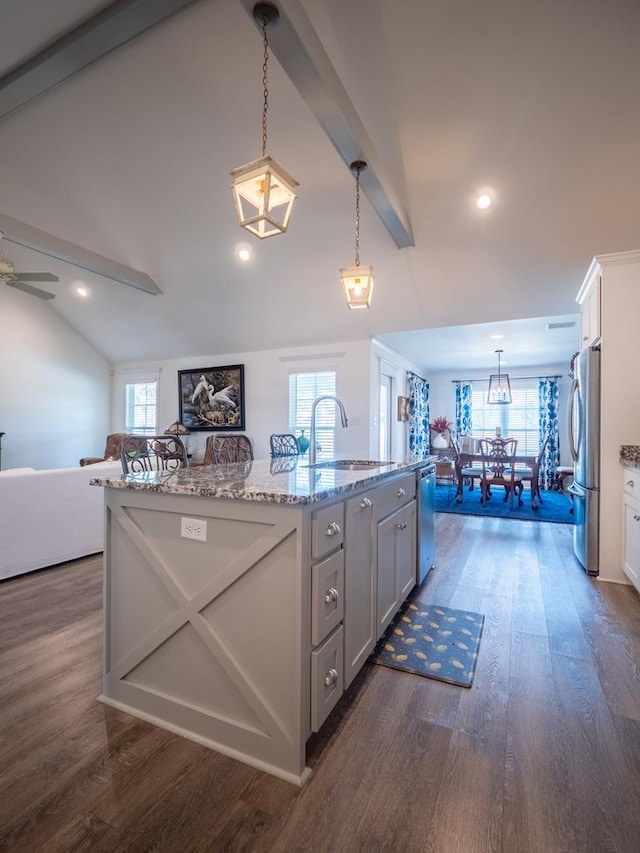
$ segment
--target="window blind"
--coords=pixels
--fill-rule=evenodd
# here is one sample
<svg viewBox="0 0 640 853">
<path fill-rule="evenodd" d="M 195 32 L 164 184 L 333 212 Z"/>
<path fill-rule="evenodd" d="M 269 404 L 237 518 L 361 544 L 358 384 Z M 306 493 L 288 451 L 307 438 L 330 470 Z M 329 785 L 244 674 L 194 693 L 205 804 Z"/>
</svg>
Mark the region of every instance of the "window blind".
<svg viewBox="0 0 640 853">
<path fill-rule="evenodd" d="M 312 403 L 319 395 L 336 395 L 336 371 L 322 371 L 320 372 L 289 373 L 289 430 L 299 437 L 303 429 L 308 438 L 310 435 Z M 320 447 L 317 452 L 317 458 L 333 458 L 335 449 L 336 407 L 332 402 L 318 404 L 316 411 L 316 440 Z"/>
<path fill-rule="evenodd" d="M 472 391 L 472 434 L 476 437 L 494 437 L 499 426 L 502 437 L 514 438 L 518 440 L 517 454 L 536 454 L 539 449 L 539 393 L 537 380 L 511 380 L 512 403 L 503 405 L 490 404 L 486 402 L 488 383 L 478 383 L 474 381 Z"/>
<path fill-rule="evenodd" d="M 125 431 L 129 433 L 150 434 L 156 434 L 157 388 L 157 382 L 151 382 L 125 383 Z"/>
</svg>

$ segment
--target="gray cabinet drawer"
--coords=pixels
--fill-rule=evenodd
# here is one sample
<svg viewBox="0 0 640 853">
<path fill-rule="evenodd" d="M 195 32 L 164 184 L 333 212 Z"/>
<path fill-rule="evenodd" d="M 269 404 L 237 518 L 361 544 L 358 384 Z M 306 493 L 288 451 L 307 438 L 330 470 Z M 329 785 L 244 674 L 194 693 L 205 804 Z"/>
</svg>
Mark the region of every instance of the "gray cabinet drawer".
<svg viewBox="0 0 640 853">
<path fill-rule="evenodd" d="M 416 476 L 414 472 L 410 472 L 399 477 L 388 483 L 384 483 L 377 489 L 371 498 L 374 503 L 374 517 L 378 521 L 386 517 L 400 507 L 408 503 L 416 497 Z"/>
<path fill-rule="evenodd" d="M 314 560 L 322 557 L 342 545 L 344 537 L 344 508 L 343 503 L 338 503 L 316 510 L 312 515 L 312 556 Z"/>
<path fill-rule="evenodd" d="M 311 725 L 312 731 L 318 731 L 327 717 L 342 695 L 344 686 L 343 669 L 343 630 L 342 625 L 318 648 L 311 653 Z"/>
<path fill-rule="evenodd" d="M 311 642 L 313 646 L 317 645 L 342 621 L 344 610 L 344 551 L 340 550 L 321 562 L 312 566 L 312 623 Z"/>
</svg>

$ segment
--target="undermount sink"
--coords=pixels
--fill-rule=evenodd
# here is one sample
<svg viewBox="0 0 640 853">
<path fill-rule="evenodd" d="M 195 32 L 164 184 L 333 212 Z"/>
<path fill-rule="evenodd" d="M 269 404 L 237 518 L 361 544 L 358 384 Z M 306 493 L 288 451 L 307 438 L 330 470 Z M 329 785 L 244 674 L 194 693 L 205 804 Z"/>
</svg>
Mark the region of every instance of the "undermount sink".
<svg viewBox="0 0 640 853">
<path fill-rule="evenodd" d="M 320 468 L 338 470 L 354 471 L 359 470 L 367 470 L 376 467 L 384 467 L 392 464 L 391 462 L 370 460 L 328 460 L 330 461 L 319 462 L 306 467 L 317 469 Z"/>
</svg>

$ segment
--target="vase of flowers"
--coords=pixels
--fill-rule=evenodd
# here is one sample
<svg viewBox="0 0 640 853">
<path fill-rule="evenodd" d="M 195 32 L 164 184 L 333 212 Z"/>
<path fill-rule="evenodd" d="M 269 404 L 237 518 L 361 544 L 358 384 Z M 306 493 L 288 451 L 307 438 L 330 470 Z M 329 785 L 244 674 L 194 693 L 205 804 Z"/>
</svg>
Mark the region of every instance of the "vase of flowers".
<svg viewBox="0 0 640 853">
<path fill-rule="evenodd" d="M 446 449 L 449 445 L 449 431 L 451 427 L 451 423 L 444 417 L 437 417 L 430 423 L 431 435 L 431 446 L 436 449 Z"/>
</svg>

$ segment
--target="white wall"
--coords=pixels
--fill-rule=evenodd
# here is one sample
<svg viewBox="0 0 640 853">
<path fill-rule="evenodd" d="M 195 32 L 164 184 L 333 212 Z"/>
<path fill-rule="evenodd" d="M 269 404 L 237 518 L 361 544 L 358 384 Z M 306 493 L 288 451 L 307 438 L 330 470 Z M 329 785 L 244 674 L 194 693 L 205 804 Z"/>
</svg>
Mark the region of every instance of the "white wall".
<svg viewBox="0 0 640 853">
<path fill-rule="evenodd" d="M 77 466 L 80 457 L 103 453 L 111 416 L 111 365 L 82 337 L 45 302 L 0 284 L 0 430 L 6 433 L 2 440 L 2 469 L 17 467 L 51 468 Z"/>
<path fill-rule="evenodd" d="M 252 439 L 256 458 L 269 458 L 269 437 L 271 433 L 288 431 L 288 374 L 294 371 L 335 368 L 337 372 L 337 395 L 343 401 L 349 421 L 349 428 L 337 430 L 337 453 L 355 457 L 369 456 L 369 427 L 371 415 L 369 379 L 369 340 L 319 346 L 270 350 L 214 356 L 198 356 L 166 361 L 117 365 L 114 379 L 114 399 L 113 414 L 114 432 L 124 427 L 123 395 L 121 391 L 125 380 L 137 371 L 158 370 L 158 432 L 162 431 L 179 417 L 177 370 L 244 364 L 245 393 L 245 433 Z M 201 458 L 208 432 L 195 432 L 186 437 L 188 448 L 196 460 Z"/>
<path fill-rule="evenodd" d="M 442 372 L 438 371 L 431 373 L 425 377 L 430 382 L 430 417 L 445 416 L 455 426 L 455 380 L 483 380 L 488 381 L 489 371 L 470 371 Z M 543 365 L 516 370 L 508 370 L 509 379 L 527 376 L 560 376 L 559 384 L 560 465 L 571 465 L 566 429 L 566 414 L 571 380 L 568 373 L 569 363 L 561 364 Z"/>
<path fill-rule="evenodd" d="M 389 375 L 392 379 L 392 408 L 391 417 L 393 461 L 401 461 L 405 459 L 408 449 L 408 423 L 396 420 L 396 401 L 398 396 L 407 396 L 407 370 L 422 376 L 420 369 L 405 357 L 381 343 L 374 338 L 371 344 L 370 355 L 370 391 L 371 407 L 369 449 L 371 458 L 378 458 L 378 423 L 380 378 L 382 373 Z"/>
</svg>

